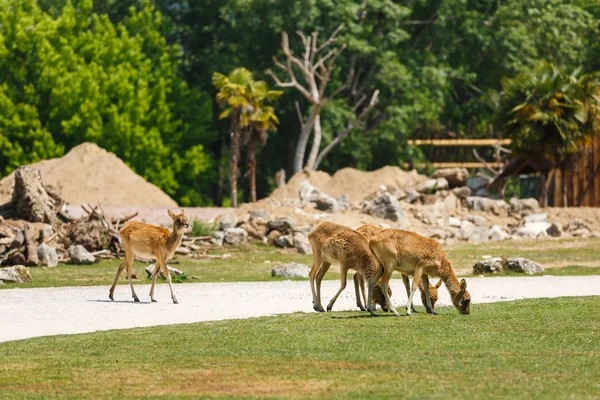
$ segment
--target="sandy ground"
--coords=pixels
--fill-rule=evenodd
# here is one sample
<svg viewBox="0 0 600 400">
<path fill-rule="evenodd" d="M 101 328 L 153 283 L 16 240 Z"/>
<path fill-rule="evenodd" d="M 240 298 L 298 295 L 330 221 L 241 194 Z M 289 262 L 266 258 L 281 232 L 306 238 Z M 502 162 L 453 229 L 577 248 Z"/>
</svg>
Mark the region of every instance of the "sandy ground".
<svg viewBox="0 0 600 400">
<path fill-rule="evenodd" d="M 115 302 L 108 300 L 108 287 L 77 287 L 55 288 L 13 289 L 0 291 L 0 302 L 2 309 L 0 320 L 0 342 L 50 335 L 83 333 L 96 331 L 217 320 L 244 318 L 299 312 L 313 312 L 309 285 L 307 281 L 286 281 L 280 282 L 228 283 L 198 283 L 173 286 L 180 304 L 172 305 L 166 283 L 158 285 L 155 293 L 159 303 L 149 303 L 149 285 L 135 285 L 136 291 L 143 303 L 132 302 L 128 285 L 119 285 L 115 293 Z M 562 277 L 545 276 L 541 277 L 512 277 L 468 278 L 468 287 L 474 304 L 529 298 L 600 295 L 600 276 L 572 276 Z M 354 289 L 348 286 L 335 305 L 333 310 L 355 310 Z M 406 300 L 401 280 L 393 280 L 391 284 L 394 291 L 393 301 L 396 306 L 404 305 Z M 323 305 L 334 295 L 339 285 L 339 281 L 323 281 Z M 448 292 L 442 287 L 438 304 L 451 305 Z"/>
</svg>

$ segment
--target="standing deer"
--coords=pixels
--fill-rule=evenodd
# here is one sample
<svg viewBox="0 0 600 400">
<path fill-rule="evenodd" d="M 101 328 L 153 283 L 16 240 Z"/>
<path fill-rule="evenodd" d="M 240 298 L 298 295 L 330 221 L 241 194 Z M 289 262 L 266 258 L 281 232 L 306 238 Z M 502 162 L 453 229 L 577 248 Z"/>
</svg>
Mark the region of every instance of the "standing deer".
<svg viewBox="0 0 600 400">
<path fill-rule="evenodd" d="M 373 236 L 379 233 L 384 229 L 370 224 L 365 224 L 355 229 L 359 232 L 365 235 L 369 241 Z M 433 310 L 438 299 L 438 290 L 442 283 L 441 278 L 436 285 L 430 285 L 429 290 L 429 296 L 431 300 L 431 305 Z M 410 295 L 410 285 L 409 276 L 403 273 L 401 274 L 408 298 Z M 427 308 L 426 296 L 425 295 L 423 282 L 420 282 L 418 287 L 421 293 L 422 304 Z M 418 312 L 413 304 L 411 304 L 411 310 L 414 312 Z M 364 298 L 364 287 L 363 290 L 362 288 Z"/>
<path fill-rule="evenodd" d="M 470 314 L 470 295 L 467 289 L 467 282 L 463 279 L 459 282 L 446 256 L 439 243 L 433 239 L 427 238 L 412 232 L 394 229 L 385 229 L 371 238 L 369 246 L 383 266 L 383 276 L 381 281 L 384 297 L 387 293 L 387 288 L 391 275 L 395 269 L 407 275 L 413 275 L 413 282 L 407 305 L 407 315 L 411 315 L 413 296 L 422 278 L 426 300 L 427 313 L 435 314 L 429 296 L 429 276 L 440 276 L 450 293 L 453 304 L 461 314 Z M 387 296 L 388 306 L 397 317 L 398 314 Z"/>
<path fill-rule="evenodd" d="M 337 298 L 346 286 L 347 271 L 352 268 L 361 274 L 368 284 L 367 309 L 374 316 L 375 307 L 373 303 L 373 293 L 375 284 L 382 274 L 382 269 L 378 261 L 370 250 L 365 236 L 358 232 L 348 227 L 329 222 L 321 222 L 308 236 L 313 252 L 313 265 L 309 275 L 313 299 L 314 309 L 320 312 L 324 311 L 321 302 L 321 295 L 320 290 L 323 277 L 332 263 L 340 263 L 341 287 L 327 307 L 329 311 Z M 385 297 L 388 304 L 389 294 L 385 286 Z"/>
<path fill-rule="evenodd" d="M 139 302 L 132 283 L 131 274 L 132 263 L 135 257 L 150 258 L 156 260 L 155 267 L 152 276 L 152 284 L 150 292 L 151 301 L 156 302 L 154 295 L 154 289 L 157 277 L 161 269 L 166 277 L 168 282 L 173 303 L 178 304 L 177 300 L 172 288 L 171 276 L 166 265 L 166 260 L 172 257 L 176 249 L 181 243 L 184 230 L 189 227 L 184 211 L 177 215 L 168 209 L 168 215 L 173 219 L 173 225 L 172 230 L 153 225 L 135 221 L 128 222 L 119 232 L 125 249 L 125 260 L 119 267 L 114 281 L 109 292 L 109 298 L 113 300 L 114 291 L 120 276 L 125 268 L 134 301 Z"/>
</svg>

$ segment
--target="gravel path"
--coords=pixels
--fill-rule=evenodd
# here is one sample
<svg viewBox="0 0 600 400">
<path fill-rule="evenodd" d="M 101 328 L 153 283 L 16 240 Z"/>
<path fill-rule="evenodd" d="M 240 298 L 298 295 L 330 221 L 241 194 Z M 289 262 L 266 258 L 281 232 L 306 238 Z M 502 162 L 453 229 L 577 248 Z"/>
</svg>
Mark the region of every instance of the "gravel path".
<svg viewBox="0 0 600 400">
<path fill-rule="evenodd" d="M 296 312 L 313 312 L 309 285 L 308 281 L 225 283 L 198 283 L 173 286 L 180 304 L 172 305 L 166 283 L 158 285 L 155 293 L 159 303 L 149 303 L 149 285 L 135 285 L 136 291 L 143 303 L 132 303 L 129 286 L 121 282 L 115 293 L 115 302 L 108 300 L 108 287 L 83 287 L 16 289 L 0 290 L 1 313 L 0 318 L 0 342 L 50 335 L 80 333 L 116 329 L 263 316 Z M 600 295 L 600 276 L 574 276 L 562 277 L 544 276 L 540 277 L 514 277 L 470 278 L 467 284 L 474 304 L 528 298 Z M 353 288 L 350 283 L 335 305 L 334 310 L 356 310 Z M 397 307 L 406 303 L 402 280 L 393 280 L 391 284 L 394 291 L 393 301 Z M 324 306 L 340 286 L 338 281 L 324 281 L 322 293 Z M 447 289 L 441 288 L 439 304 L 451 305 Z"/>
</svg>

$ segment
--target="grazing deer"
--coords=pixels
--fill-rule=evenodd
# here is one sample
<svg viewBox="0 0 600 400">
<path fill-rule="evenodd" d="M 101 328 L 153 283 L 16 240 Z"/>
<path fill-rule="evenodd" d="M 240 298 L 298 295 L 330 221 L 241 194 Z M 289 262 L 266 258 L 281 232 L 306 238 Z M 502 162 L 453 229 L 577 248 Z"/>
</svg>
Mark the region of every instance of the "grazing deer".
<svg viewBox="0 0 600 400">
<path fill-rule="evenodd" d="M 170 288 L 173 303 L 178 304 L 177 300 L 172 288 L 171 276 L 166 265 L 166 260 L 172 257 L 176 249 L 181 243 L 184 230 L 189 227 L 184 211 L 177 215 L 168 209 L 168 214 L 173 220 L 173 226 L 171 230 L 157 226 L 135 221 L 128 222 L 119 232 L 125 249 L 125 260 L 119 267 L 114 281 L 109 292 L 109 298 L 113 300 L 114 291 L 121 274 L 126 267 L 126 272 L 132 292 L 132 296 L 135 302 L 139 302 L 132 283 L 131 274 L 132 263 L 135 257 L 150 258 L 156 260 L 155 267 L 152 276 L 152 284 L 150 292 L 151 301 L 156 302 L 154 295 L 154 289 L 157 277 L 161 269 L 166 277 Z"/>
<path fill-rule="evenodd" d="M 364 234 L 367 238 L 369 240 L 374 236 L 379 233 L 384 229 L 370 224 L 365 224 L 356 229 L 359 232 Z M 433 309 L 438 299 L 438 290 L 442 283 L 441 278 L 436 285 L 430 285 L 429 290 L 429 296 L 431 300 L 432 309 Z M 407 294 L 407 299 L 410 295 L 410 285 L 409 276 L 401 272 L 401 274 L 403 281 Z M 424 287 L 423 282 L 419 282 L 419 289 L 421 293 L 422 304 L 427 308 L 426 297 L 424 293 Z M 413 304 L 411 304 L 411 310 L 414 312 L 418 312 Z M 379 291 L 378 295 L 383 293 Z M 364 288 L 363 290 L 363 297 L 364 295 Z"/>
<path fill-rule="evenodd" d="M 307 236 L 313 251 L 313 265 L 309 275 L 313 299 L 313 304 L 316 311 L 323 312 L 324 310 L 321 304 L 321 295 L 320 290 L 323 277 L 332 263 L 339 263 L 341 275 L 341 288 L 327 306 L 329 312 L 333 304 L 346 285 L 347 271 L 353 269 L 360 273 L 368 284 L 368 295 L 366 301 L 367 310 L 374 316 L 373 293 L 375 284 L 383 272 L 378 261 L 370 250 L 365 236 L 358 232 L 348 227 L 329 222 L 322 222 Z M 386 285 L 385 290 L 386 303 L 390 303 Z"/>
<path fill-rule="evenodd" d="M 407 315 L 411 315 L 411 308 L 414 294 L 421 280 L 423 281 L 427 313 L 435 314 L 429 296 L 429 276 L 440 276 L 450 293 L 453 304 L 461 314 L 470 314 L 470 295 L 467 289 L 467 282 L 463 279 L 459 282 L 446 256 L 439 243 L 433 239 L 427 238 L 412 232 L 393 229 L 385 229 L 371 238 L 369 244 L 371 249 L 383 266 L 383 276 L 381 280 L 381 285 L 385 296 L 390 277 L 395 269 L 407 275 L 413 275 L 413 282 L 407 305 Z M 388 307 L 397 316 L 398 314 L 387 296 Z"/>
<path fill-rule="evenodd" d="M 363 298 L 366 304 L 367 300 L 365 290 L 364 279 L 358 271 L 353 276 L 357 306 L 361 311 L 367 311 L 361 300 L 361 291 L 362 293 L 362 300 Z M 374 287 L 373 294 L 373 305 L 380 305 L 383 311 L 388 312 L 389 310 L 387 306 L 386 299 L 382 291 L 381 287 L 378 282 Z M 392 295 L 392 290 L 388 285 L 388 296 L 391 297 Z"/>
</svg>

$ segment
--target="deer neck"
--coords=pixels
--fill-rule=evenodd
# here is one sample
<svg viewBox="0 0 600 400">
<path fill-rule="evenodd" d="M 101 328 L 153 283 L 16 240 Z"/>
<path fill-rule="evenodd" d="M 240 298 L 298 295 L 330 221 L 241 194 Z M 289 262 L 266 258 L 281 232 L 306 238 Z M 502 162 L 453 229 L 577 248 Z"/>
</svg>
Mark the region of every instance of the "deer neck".
<svg viewBox="0 0 600 400">
<path fill-rule="evenodd" d="M 456 305 L 461 289 L 460 284 L 456 276 L 451 267 L 449 262 L 445 262 L 447 263 L 447 270 L 442 279 L 446 286 L 451 296 L 452 302 Z"/>
<path fill-rule="evenodd" d="M 167 251 L 171 254 L 173 253 L 180 244 L 182 239 L 183 233 L 182 231 L 177 231 L 173 228 L 169 237 L 166 244 Z"/>
</svg>

